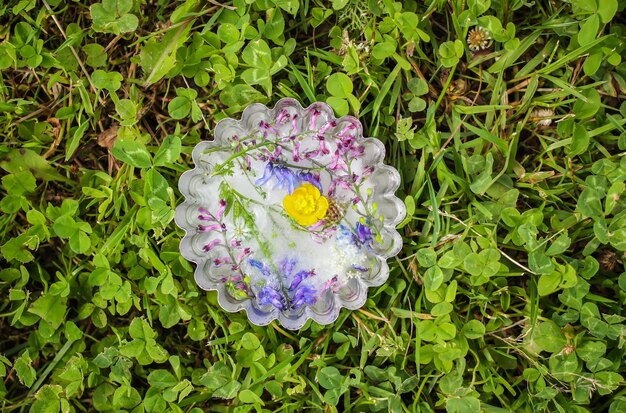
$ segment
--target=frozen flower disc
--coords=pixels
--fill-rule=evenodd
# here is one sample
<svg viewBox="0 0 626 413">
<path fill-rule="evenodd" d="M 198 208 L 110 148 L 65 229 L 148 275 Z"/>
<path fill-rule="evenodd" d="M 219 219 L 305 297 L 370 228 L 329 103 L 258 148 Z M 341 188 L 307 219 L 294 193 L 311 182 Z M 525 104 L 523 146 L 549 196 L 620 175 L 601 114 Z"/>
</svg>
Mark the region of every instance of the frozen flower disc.
<svg viewBox="0 0 626 413">
<path fill-rule="evenodd" d="M 316 103 L 305 109 L 294 99 L 281 99 L 272 110 L 258 103 L 245 108 L 241 120 L 224 119 L 215 127 L 215 140 L 199 143 L 191 154 L 196 167 L 182 175 L 178 186 L 186 200 L 176 210 L 176 223 L 187 232 L 179 247 L 184 257 L 197 264 L 195 278 L 200 288 L 218 291 L 219 303 L 227 311 L 245 310 L 253 324 L 266 325 L 276 318 L 288 329 L 298 329 L 310 318 L 322 324 L 333 323 L 342 307 L 357 309 L 365 303 L 368 287 L 381 285 L 387 278 L 389 270 L 386 259 L 397 254 L 403 242 L 395 227 L 405 216 L 404 204 L 394 195 L 400 180 L 396 169 L 383 164 L 384 146 L 376 139 L 363 137 L 362 126 L 356 118 L 347 116 L 336 119 L 328 104 Z"/>
</svg>

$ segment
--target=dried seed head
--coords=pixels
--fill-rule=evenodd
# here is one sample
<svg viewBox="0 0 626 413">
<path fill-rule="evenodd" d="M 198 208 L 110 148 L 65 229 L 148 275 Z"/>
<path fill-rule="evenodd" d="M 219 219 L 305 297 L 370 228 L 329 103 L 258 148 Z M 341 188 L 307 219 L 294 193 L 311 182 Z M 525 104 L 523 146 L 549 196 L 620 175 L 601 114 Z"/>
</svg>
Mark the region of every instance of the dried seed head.
<svg viewBox="0 0 626 413">
<path fill-rule="evenodd" d="M 563 355 L 568 355 L 572 354 L 575 350 L 575 347 L 571 344 L 566 344 L 563 349 L 562 351 Z"/>
<path fill-rule="evenodd" d="M 547 127 L 551 125 L 552 121 L 551 117 L 554 116 L 554 110 L 550 108 L 542 108 L 531 111 L 531 120 L 532 120 L 537 122 L 537 126 L 543 128 Z"/>
<path fill-rule="evenodd" d="M 467 39 L 468 46 L 471 50 L 475 52 L 479 51 L 484 50 L 488 47 L 491 39 L 490 35 L 487 30 L 479 26 L 469 31 Z"/>
<path fill-rule="evenodd" d="M 599 254 L 598 260 L 603 269 L 608 272 L 612 272 L 615 268 L 618 262 L 618 258 L 614 251 L 608 250 L 604 250 Z"/>
<path fill-rule="evenodd" d="M 329 197 L 329 207 L 325 219 L 330 223 L 334 224 L 340 222 L 343 217 L 345 210 L 333 199 Z"/>
</svg>

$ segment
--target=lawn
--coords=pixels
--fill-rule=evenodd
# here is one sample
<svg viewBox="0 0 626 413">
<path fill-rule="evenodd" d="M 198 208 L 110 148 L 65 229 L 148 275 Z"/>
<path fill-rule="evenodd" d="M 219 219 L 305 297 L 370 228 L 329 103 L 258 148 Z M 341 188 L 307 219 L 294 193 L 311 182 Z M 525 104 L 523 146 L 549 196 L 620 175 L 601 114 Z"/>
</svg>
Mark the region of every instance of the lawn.
<svg viewBox="0 0 626 413">
<path fill-rule="evenodd" d="M 626 0 L 617 0 L 303 0 L 168 1 L 164 0 L 10 0 L 0 3 L 0 407 L 3 412 L 397 412 L 626 412 L 626 333 Z M 328 103 L 338 116 L 357 115 L 367 135 L 379 138 L 386 147 L 385 162 L 397 168 L 403 181 L 395 195 L 405 202 L 407 217 L 398 227 L 404 243 L 400 254 L 388 260 L 391 271 L 386 284 L 369 290 L 368 300 L 360 310 L 342 310 L 336 322 L 323 326 L 311 321 L 295 332 L 275 322 L 261 328 L 250 323 L 244 313 L 227 313 L 218 306 L 216 293 L 200 290 L 194 279 L 194 265 L 181 257 L 178 244 L 185 233 L 174 224 L 175 207 L 184 201 L 177 187 L 181 173 L 193 167 L 191 151 L 198 142 L 211 139 L 218 120 L 238 117 L 253 101 L 272 106 L 283 97 L 295 98 L 305 106 L 317 101 Z"/>
</svg>

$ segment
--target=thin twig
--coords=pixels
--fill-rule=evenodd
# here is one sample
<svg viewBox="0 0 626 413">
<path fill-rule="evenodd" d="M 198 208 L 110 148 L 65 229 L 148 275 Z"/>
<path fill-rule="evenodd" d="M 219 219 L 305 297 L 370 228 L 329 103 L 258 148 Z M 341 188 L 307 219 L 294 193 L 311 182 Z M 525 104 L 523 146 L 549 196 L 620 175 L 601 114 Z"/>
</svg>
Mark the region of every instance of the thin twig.
<svg viewBox="0 0 626 413">
<path fill-rule="evenodd" d="M 89 83 L 93 93 L 97 96 L 101 105 L 104 106 L 106 103 L 102 97 L 98 95 L 98 91 L 93 83 L 91 78 L 84 64 L 80 58 L 78 54 L 72 45 L 69 45 L 70 50 L 76 59 L 82 71 L 85 75 Z M 50 15 L 61 33 L 64 39 L 67 40 L 67 36 L 64 30 L 60 24 L 46 0 L 42 0 L 45 7 L 50 13 Z"/>
</svg>

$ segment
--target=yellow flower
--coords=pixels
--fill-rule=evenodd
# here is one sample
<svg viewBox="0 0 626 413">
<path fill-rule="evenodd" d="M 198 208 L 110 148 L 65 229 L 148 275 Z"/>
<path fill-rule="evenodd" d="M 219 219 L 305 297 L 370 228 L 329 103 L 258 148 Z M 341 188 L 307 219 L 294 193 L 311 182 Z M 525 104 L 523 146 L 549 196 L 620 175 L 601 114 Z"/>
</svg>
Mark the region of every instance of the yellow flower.
<svg viewBox="0 0 626 413">
<path fill-rule="evenodd" d="M 319 190 L 313 185 L 308 182 L 299 187 L 290 195 L 285 196 L 283 200 L 283 205 L 287 214 L 295 220 L 299 224 L 303 226 L 309 226 L 314 224 L 326 216 L 329 207 L 329 203 L 327 198 L 321 195 Z"/>
</svg>

